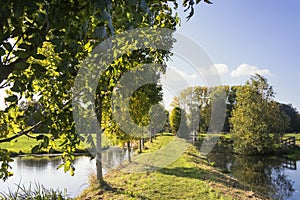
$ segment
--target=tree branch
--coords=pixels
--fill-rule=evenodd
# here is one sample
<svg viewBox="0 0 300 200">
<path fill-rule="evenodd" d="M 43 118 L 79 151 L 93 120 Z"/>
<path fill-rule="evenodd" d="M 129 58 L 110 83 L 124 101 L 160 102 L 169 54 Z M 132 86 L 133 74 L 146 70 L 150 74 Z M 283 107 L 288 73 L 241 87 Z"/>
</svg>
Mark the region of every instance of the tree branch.
<svg viewBox="0 0 300 200">
<path fill-rule="evenodd" d="M 32 131 L 33 130 L 43 122 L 41 121 L 39 122 L 33 126 L 29 129 L 24 131 L 22 131 L 15 135 L 11 137 L 3 139 L 0 140 L 0 143 L 9 142 L 23 135 L 27 135 L 28 137 L 28 133 Z"/>
</svg>

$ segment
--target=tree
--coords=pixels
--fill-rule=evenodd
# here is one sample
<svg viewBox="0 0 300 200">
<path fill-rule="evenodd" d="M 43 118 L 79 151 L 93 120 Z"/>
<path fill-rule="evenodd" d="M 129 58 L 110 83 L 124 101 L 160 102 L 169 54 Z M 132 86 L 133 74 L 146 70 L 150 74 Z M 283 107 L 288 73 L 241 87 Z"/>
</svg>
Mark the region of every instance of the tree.
<svg viewBox="0 0 300 200">
<path fill-rule="evenodd" d="M 292 105 L 286 104 L 279 104 L 281 111 L 285 114 L 290 118 L 290 125 L 285 132 L 289 133 L 296 132 L 300 132 L 300 116 L 296 108 L 293 108 Z"/>
<path fill-rule="evenodd" d="M 285 117 L 280 110 L 279 106 L 274 100 L 274 92 L 272 87 L 268 84 L 266 79 L 260 75 L 256 74 L 245 85 L 238 88 L 236 96 L 236 103 L 235 108 L 232 113 L 231 122 L 232 127 L 231 131 L 234 139 L 234 151 L 243 154 L 261 154 L 270 153 L 273 149 L 274 145 L 288 125 L 288 123 Z"/>
<path fill-rule="evenodd" d="M 170 125 L 172 132 L 172 133 L 176 134 L 178 130 L 180 125 L 181 115 L 181 111 L 180 107 L 175 107 L 171 110 L 170 117 Z"/>
<path fill-rule="evenodd" d="M 181 107 L 187 109 L 187 117 L 189 126 L 191 130 L 197 129 L 198 132 L 205 133 L 209 131 L 221 130 L 227 132 L 229 131 L 228 119 L 229 119 L 231 113 L 234 100 L 234 91 L 231 87 L 227 86 L 205 87 L 207 86 L 196 86 L 194 87 L 189 87 L 182 91 L 178 97 L 176 97 L 176 100 Z M 226 115 L 225 117 L 223 111 L 225 102 L 226 100 Z M 224 124 L 224 127 L 211 127 L 220 124 Z M 215 123 L 211 123 L 213 119 Z M 223 119 L 225 118 L 225 124 Z M 212 117 L 212 112 L 214 113 Z"/>
<path fill-rule="evenodd" d="M 167 121 L 167 117 L 168 113 L 165 109 L 165 107 L 161 104 L 157 104 L 153 106 L 152 106 L 149 113 L 150 117 L 150 127 L 153 128 L 154 137 L 158 132 L 162 132 L 164 127 L 168 122 Z"/>
<path fill-rule="evenodd" d="M 187 140 L 189 139 L 191 130 L 190 129 L 187 124 L 187 117 L 186 117 L 187 115 L 184 109 L 181 109 L 180 124 L 179 129 L 177 131 L 177 137 L 182 138 Z"/>
<path fill-rule="evenodd" d="M 44 132 L 51 133 L 50 138 L 46 135 L 37 138 L 44 144 L 43 147 L 49 147 L 49 140 L 63 138 L 62 144 L 64 152 L 63 157 L 65 171 L 71 170 L 72 175 L 74 170 L 71 163 L 74 157 L 74 152 L 80 141 L 75 129 L 71 106 L 72 98 L 72 87 L 79 69 L 79 65 L 98 43 L 111 36 L 133 28 L 142 27 L 163 27 L 174 29 L 179 22 L 178 18 L 173 12 L 170 2 L 173 2 L 175 10 L 178 5 L 176 1 L 163 1 L 153 2 L 143 0 L 133 1 L 106 1 L 102 0 L 96 1 L 89 1 L 77 0 L 73 1 L 39 0 L 33 2 L 28 0 L 20 1 L 7 1 L 0 1 L 0 57 L 0 88 L 5 88 L 9 86 L 8 93 L 6 100 L 7 108 L 0 113 L 0 123 L 2 131 L 0 135 L 0 143 L 10 141 L 24 135 L 29 135 L 37 127 Z M 136 52 L 123 57 L 124 61 L 115 61 L 107 71 L 107 76 L 101 79 L 97 97 L 97 113 L 98 119 L 102 125 L 103 108 L 107 108 L 104 104 L 109 104 L 109 96 L 115 83 L 126 71 L 135 66 L 127 64 L 135 60 L 139 62 L 138 55 L 146 60 L 147 55 L 162 64 L 168 53 L 149 49 L 144 51 Z M 43 108 L 43 114 L 38 117 L 36 124 L 32 125 L 25 124 L 26 118 L 20 109 L 19 100 L 23 97 L 29 101 L 36 100 Z M 8 172 L 10 158 L 6 150 L 0 150 L 2 164 L 0 172 L 0 178 L 5 179 L 12 174 Z M 193 15 L 194 0 L 182 2 L 190 13 L 189 18 Z M 32 149 L 36 151 L 43 146 L 38 145 Z"/>
</svg>

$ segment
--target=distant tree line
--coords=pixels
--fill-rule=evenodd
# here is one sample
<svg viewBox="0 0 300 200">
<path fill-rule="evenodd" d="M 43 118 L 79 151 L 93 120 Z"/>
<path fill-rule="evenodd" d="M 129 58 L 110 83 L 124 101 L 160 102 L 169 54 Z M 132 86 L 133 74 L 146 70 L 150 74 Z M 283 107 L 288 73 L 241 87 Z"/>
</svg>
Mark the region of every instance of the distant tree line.
<svg viewBox="0 0 300 200">
<path fill-rule="evenodd" d="M 224 86 L 209 87 L 203 86 L 196 86 L 187 88 L 182 91 L 179 96 L 174 97 L 173 101 L 171 105 L 173 109 L 169 113 L 173 113 L 177 110 L 182 110 L 186 113 L 187 123 L 190 129 L 192 129 L 192 123 L 195 118 L 195 113 L 192 112 L 193 107 L 198 106 L 199 110 L 198 114 L 200 119 L 197 132 L 201 133 L 205 133 L 208 131 L 209 125 L 211 118 L 211 99 L 213 94 L 219 91 L 225 91 L 226 97 L 226 115 L 222 132 L 229 133 L 232 127 L 230 124 L 230 119 L 232 116 L 232 112 L 236 105 L 237 91 L 244 86 L 232 86 L 226 85 Z M 280 110 L 285 116 L 289 122 L 289 125 L 285 128 L 284 133 L 300 133 L 300 115 L 296 108 L 293 107 L 292 104 L 287 104 L 276 102 L 279 106 Z M 178 124 L 170 127 L 174 128 L 172 130 L 174 133 Z"/>
<path fill-rule="evenodd" d="M 237 152 L 249 154 L 263 154 L 268 153 L 274 150 L 274 144 L 278 143 L 280 138 L 285 133 L 300 132 L 300 113 L 290 104 L 285 104 L 275 101 L 274 89 L 267 83 L 267 79 L 258 74 L 250 78 L 245 85 L 235 86 L 217 86 L 213 87 L 197 86 L 187 88 L 181 92 L 179 96 L 175 97 L 171 105 L 173 108 L 170 115 L 170 124 L 172 132 L 177 133 L 178 127 L 183 125 L 178 122 L 187 124 L 188 129 L 186 134 L 190 134 L 196 128 L 198 133 L 206 133 L 209 129 L 212 118 L 212 99 L 221 94 L 225 95 L 225 117 L 222 132 L 231 133 L 234 140 L 234 147 Z M 184 112 L 184 121 L 180 120 L 183 116 Z"/>
</svg>

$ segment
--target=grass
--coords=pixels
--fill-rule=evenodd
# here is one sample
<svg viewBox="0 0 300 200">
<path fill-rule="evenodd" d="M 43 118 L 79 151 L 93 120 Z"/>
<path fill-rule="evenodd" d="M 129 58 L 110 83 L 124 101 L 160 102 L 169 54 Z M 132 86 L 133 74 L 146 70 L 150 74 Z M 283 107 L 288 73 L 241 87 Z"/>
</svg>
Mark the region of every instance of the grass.
<svg viewBox="0 0 300 200">
<path fill-rule="evenodd" d="M 262 199 L 242 185 L 234 179 L 210 166 L 205 157 L 201 157 L 195 148 L 182 140 L 177 139 L 173 136 L 160 136 L 151 143 L 147 143 L 147 149 L 144 153 L 136 155 L 133 159 L 133 164 L 128 163 L 108 172 L 105 177 L 106 185 L 101 187 L 96 180 L 95 175 L 91 176 L 90 187 L 84 191 L 77 199 L 227 199 Z M 137 166 L 149 166 L 149 162 L 145 165 L 146 160 L 150 161 L 152 168 L 147 168 L 141 171 L 135 170 Z M 172 157 L 171 159 L 166 159 L 166 155 Z M 167 160 L 167 162 L 163 161 L 158 160 Z"/>
<path fill-rule="evenodd" d="M 37 139 L 30 138 L 24 135 L 17 138 L 17 139 L 10 142 L 0 143 L 0 149 L 7 149 L 10 153 L 10 154 L 15 156 L 16 155 L 31 154 L 31 149 L 35 146 L 39 144 L 43 140 L 39 141 L 35 140 Z M 43 148 L 42 151 L 38 152 L 38 154 L 59 153 L 63 152 L 62 151 L 62 147 L 60 146 L 63 142 L 63 140 L 61 139 L 57 139 L 51 143 L 52 147 L 51 151 L 50 152 L 50 148 L 46 149 Z M 86 147 L 87 147 L 84 142 L 80 142 L 80 145 L 76 148 L 76 152 L 79 153 L 85 153 L 87 152 Z M 103 148 L 110 146 L 108 140 L 104 138 L 103 141 Z M 51 134 L 47 136 L 51 137 Z"/>
<path fill-rule="evenodd" d="M 31 149 L 35 146 L 41 143 L 35 139 L 31 138 L 30 138 L 24 135 L 22 136 L 21 136 L 17 139 L 10 142 L 2 143 L 0 144 L 0 148 L 5 149 L 7 149 L 10 153 L 14 155 L 31 154 Z M 64 141 L 61 139 L 59 139 L 51 143 L 53 147 L 51 151 L 49 150 L 51 149 L 41 149 L 43 150 L 37 153 L 58 153 L 62 152 L 62 147 L 59 145 Z M 84 152 L 85 148 L 83 144 L 79 144 L 81 145 L 77 148 L 79 152 Z M 51 136 L 49 135 L 48 135 L 49 137 Z"/>
<path fill-rule="evenodd" d="M 15 200 L 23 199 L 48 200 L 65 200 L 70 199 L 69 197 L 62 192 L 58 190 L 48 189 L 44 187 L 44 186 L 37 183 L 35 183 L 35 185 L 30 184 L 28 188 L 23 185 L 17 185 L 17 190 L 13 192 L 9 190 L 9 192 L 7 193 L 0 193 L 0 199 L 4 199 Z"/>
</svg>

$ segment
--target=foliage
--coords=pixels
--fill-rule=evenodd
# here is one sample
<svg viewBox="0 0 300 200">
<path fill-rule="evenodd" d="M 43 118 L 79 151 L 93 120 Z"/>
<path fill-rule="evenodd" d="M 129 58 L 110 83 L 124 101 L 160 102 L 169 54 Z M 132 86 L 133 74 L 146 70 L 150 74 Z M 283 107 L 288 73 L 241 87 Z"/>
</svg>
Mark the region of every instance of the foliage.
<svg viewBox="0 0 300 200">
<path fill-rule="evenodd" d="M 296 108 L 293 108 L 292 105 L 286 104 L 281 104 L 279 105 L 282 112 L 287 115 L 290 119 L 290 126 L 285 132 L 289 133 L 296 132 L 300 132 L 300 115 Z"/>
<path fill-rule="evenodd" d="M 180 126 L 181 118 L 181 109 L 178 107 L 174 107 L 171 112 L 170 115 L 170 125 L 172 132 L 172 133 L 176 134 Z"/>
<path fill-rule="evenodd" d="M 111 36 L 133 28 L 148 27 L 156 28 L 165 27 L 174 30 L 179 23 L 179 18 L 175 12 L 179 4 L 175 0 L 151 1 L 139 0 L 121 1 L 107 1 L 103 0 L 95 1 L 88 1 L 78 0 L 74 1 L 42 0 L 33 1 L 29 0 L 15 1 L 4 0 L 0 2 L 0 54 L 1 58 L 0 67 L 0 88 L 7 88 L 6 109 L 0 112 L 0 143 L 11 141 L 22 135 L 30 135 L 34 129 L 38 127 L 39 131 L 51 134 L 51 138 L 47 136 L 37 138 L 40 144 L 32 148 L 36 150 L 50 145 L 49 140 L 63 139 L 61 145 L 64 151 L 63 158 L 66 165 L 66 170 L 73 170 L 71 163 L 74 157 L 74 152 L 80 141 L 78 136 L 75 132 L 71 106 L 72 98 L 72 87 L 80 64 L 98 43 Z M 130 69 L 137 66 L 136 64 L 130 65 L 133 61 L 141 62 L 146 61 L 150 62 L 154 60 L 162 64 L 169 53 L 151 49 L 134 52 L 122 57 L 108 68 L 106 76 L 101 80 L 97 98 L 98 106 L 98 119 L 102 125 L 102 112 L 109 112 L 110 95 L 114 85 L 121 75 Z M 27 114 L 20 107 L 20 99 L 25 99 L 29 102 L 35 100 L 43 107 L 42 112 Z M 194 0 L 182 2 L 190 13 L 189 19 L 194 11 Z M 7 178 L 9 165 L 2 165 L 1 178 Z M 11 160 L 5 150 L 0 152 L 4 164 Z M 36 124 L 27 123 L 34 116 Z M 148 54 L 150 59 L 146 59 Z"/>
<path fill-rule="evenodd" d="M 288 125 L 287 118 L 281 113 L 278 105 L 274 100 L 274 92 L 271 86 L 270 87 L 265 78 L 257 74 L 256 74 L 242 87 L 238 88 L 236 96 L 236 103 L 235 108 L 232 113 L 231 121 L 232 127 L 232 132 L 234 140 L 234 148 L 236 152 L 244 154 L 262 154 L 270 152 L 281 135 Z"/>
<path fill-rule="evenodd" d="M 150 126 L 154 128 L 155 130 L 159 132 L 163 132 L 163 129 L 168 122 L 167 121 L 168 112 L 162 104 L 157 104 L 153 106 L 152 106 L 149 112 L 150 118 Z"/>
<path fill-rule="evenodd" d="M 33 186 L 30 184 L 28 188 L 24 185 L 17 185 L 17 190 L 15 191 L 11 191 L 10 189 L 8 193 L 0 193 L 0 198 L 12 200 L 25 199 L 47 200 L 51 200 L 55 199 L 60 200 L 71 199 L 66 195 L 64 195 L 62 191 L 50 189 L 45 188 L 44 186 L 37 183 Z"/>
<path fill-rule="evenodd" d="M 198 129 L 197 131 L 201 133 L 205 133 L 208 131 L 214 131 L 208 128 L 214 129 L 217 127 L 210 127 L 212 118 L 212 108 L 215 108 L 214 113 L 215 111 L 214 120 L 218 120 L 219 124 L 225 123 L 222 129 L 223 132 L 229 132 L 229 120 L 233 106 L 235 102 L 235 94 L 237 86 L 217 86 L 215 87 L 197 86 L 187 88 L 181 92 L 179 96 L 174 98 L 174 105 L 176 103 L 187 110 L 187 118 L 190 129 L 197 127 Z M 222 122 L 224 117 L 220 110 L 223 109 L 225 99 L 226 101 L 226 111 L 225 122 Z M 218 117 L 219 119 L 215 118 Z"/>
</svg>

